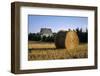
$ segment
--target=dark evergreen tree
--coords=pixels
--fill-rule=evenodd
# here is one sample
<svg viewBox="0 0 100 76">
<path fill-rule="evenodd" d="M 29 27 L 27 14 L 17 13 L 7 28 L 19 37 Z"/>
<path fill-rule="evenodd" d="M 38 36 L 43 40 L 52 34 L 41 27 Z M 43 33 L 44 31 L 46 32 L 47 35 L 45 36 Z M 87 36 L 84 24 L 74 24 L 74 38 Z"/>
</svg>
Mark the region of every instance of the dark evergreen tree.
<svg viewBox="0 0 100 76">
<path fill-rule="evenodd" d="M 88 29 L 86 29 L 86 32 L 82 32 L 82 27 L 79 31 L 79 28 L 76 29 L 79 39 L 79 42 L 82 43 L 87 43 L 88 41 Z"/>
</svg>

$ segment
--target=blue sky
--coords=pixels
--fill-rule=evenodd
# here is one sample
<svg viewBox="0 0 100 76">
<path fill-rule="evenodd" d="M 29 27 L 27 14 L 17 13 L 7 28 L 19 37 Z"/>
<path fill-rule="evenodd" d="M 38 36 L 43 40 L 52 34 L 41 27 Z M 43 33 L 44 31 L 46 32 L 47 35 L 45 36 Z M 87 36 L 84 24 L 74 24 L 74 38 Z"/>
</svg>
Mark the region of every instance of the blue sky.
<svg viewBox="0 0 100 76">
<path fill-rule="evenodd" d="M 68 30 L 70 27 L 70 29 L 81 28 L 85 29 L 89 27 L 87 27 L 88 25 L 88 17 L 82 17 L 68 16 L 53 16 L 39 15 L 29 15 L 28 18 L 28 32 L 31 33 L 29 32 L 34 33 L 40 32 L 40 29 L 43 28 L 51 28 L 53 32 L 58 32 L 60 30 Z"/>
</svg>

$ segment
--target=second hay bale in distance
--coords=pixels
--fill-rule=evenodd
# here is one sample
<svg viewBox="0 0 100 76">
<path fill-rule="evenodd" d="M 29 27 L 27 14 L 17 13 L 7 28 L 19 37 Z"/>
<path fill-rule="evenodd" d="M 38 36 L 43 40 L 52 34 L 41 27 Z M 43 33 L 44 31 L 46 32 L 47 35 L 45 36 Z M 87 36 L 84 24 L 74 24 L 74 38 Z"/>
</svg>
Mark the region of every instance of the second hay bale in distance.
<svg viewBox="0 0 100 76">
<path fill-rule="evenodd" d="M 64 31 L 59 31 L 56 35 L 55 40 L 55 44 L 56 48 L 65 48 L 65 43 L 66 33 L 68 32 Z"/>
</svg>

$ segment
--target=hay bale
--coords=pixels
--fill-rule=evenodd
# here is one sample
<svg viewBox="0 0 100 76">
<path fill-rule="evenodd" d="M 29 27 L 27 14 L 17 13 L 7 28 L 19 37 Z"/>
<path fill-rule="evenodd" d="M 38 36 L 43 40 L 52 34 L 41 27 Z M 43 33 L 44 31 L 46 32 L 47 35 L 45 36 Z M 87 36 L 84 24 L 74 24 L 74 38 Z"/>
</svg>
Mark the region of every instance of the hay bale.
<svg viewBox="0 0 100 76">
<path fill-rule="evenodd" d="M 64 31 L 59 31 L 56 35 L 55 40 L 55 44 L 56 48 L 65 48 L 65 43 L 66 33 L 68 32 Z"/>
<path fill-rule="evenodd" d="M 78 47 L 79 43 L 79 39 L 77 33 L 78 32 L 73 31 L 69 31 L 67 34 L 65 41 L 65 47 L 68 49 L 73 49 L 77 47 Z"/>
<path fill-rule="evenodd" d="M 77 33 L 74 31 L 67 31 L 69 32 L 65 31 L 61 31 L 57 33 L 55 40 L 55 44 L 56 48 L 60 48 L 73 49 L 77 47 L 79 43 L 79 39 Z"/>
</svg>

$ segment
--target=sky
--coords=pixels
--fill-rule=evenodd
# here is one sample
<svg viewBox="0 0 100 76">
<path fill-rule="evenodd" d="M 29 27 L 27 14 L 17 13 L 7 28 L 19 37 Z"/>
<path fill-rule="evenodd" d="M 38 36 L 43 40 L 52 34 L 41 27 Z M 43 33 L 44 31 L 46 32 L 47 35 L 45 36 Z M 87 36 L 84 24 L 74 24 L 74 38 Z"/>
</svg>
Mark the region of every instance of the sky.
<svg viewBox="0 0 100 76">
<path fill-rule="evenodd" d="M 84 30 L 89 27 L 87 27 L 88 25 L 88 17 L 81 17 L 77 16 L 79 17 L 75 16 L 53 16 L 39 15 L 28 15 L 28 32 L 31 33 L 35 33 L 40 32 L 40 29 L 43 28 L 51 28 L 52 30 L 52 32 L 57 32 L 61 30 L 65 30 L 65 31 L 69 29 L 73 29 L 80 28 L 78 29 L 82 28 Z"/>
</svg>

